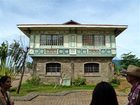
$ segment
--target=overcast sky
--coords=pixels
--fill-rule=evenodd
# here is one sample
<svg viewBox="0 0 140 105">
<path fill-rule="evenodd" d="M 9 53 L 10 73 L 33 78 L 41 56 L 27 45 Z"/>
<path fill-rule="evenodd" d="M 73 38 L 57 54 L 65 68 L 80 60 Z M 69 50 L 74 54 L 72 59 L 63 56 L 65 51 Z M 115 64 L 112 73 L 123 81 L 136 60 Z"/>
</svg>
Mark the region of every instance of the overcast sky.
<svg viewBox="0 0 140 105">
<path fill-rule="evenodd" d="M 120 59 L 120 55 L 126 53 L 131 52 L 140 58 L 140 0 L 0 0 L 0 43 L 6 40 L 10 42 L 11 42 L 15 39 L 16 40 L 20 40 L 21 37 L 22 39 L 22 43 L 27 45 L 28 47 L 28 38 L 18 29 L 16 25 L 19 24 L 25 23 L 27 24 L 31 23 L 48 24 L 46 23 L 53 24 L 57 23 L 59 24 L 64 23 L 70 20 L 73 20 L 78 22 L 82 24 L 103 24 L 124 25 L 128 25 L 128 29 L 126 30 L 122 33 L 116 38 L 117 56 Z"/>
</svg>

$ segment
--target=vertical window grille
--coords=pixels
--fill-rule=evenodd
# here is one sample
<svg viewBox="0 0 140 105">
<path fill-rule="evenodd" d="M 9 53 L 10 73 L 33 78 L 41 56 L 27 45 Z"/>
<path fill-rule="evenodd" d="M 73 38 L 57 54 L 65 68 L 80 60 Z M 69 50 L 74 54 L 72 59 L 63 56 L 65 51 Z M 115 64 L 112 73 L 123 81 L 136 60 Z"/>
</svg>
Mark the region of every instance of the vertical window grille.
<svg viewBox="0 0 140 105">
<path fill-rule="evenodd" d="M 64 39 L 63 40 L 63 35 L 40 35 L 40 45 L 44 45 L 57 46 L 63 45 Z"/>
<path fill-rule="evenodd" d="M 82 38 L 83 42 L 83 46 L 104 46 L 105 44 L 105 36 L 103 35 L 83 35 L 83 40 Z"/>
<path fill-rule="evenodd" d="M 83 42 L 83 45 L 86 46 L 92 46 L 94 42 L 94 36 L 92 35 L 83 35 L 83 40 L 82 38 Z"/>
<path fill-rule="evenodd" d="M 51 45 L 52 40 L 51 35 L 46 35 L 46 45 Z"/>
<path fill-rule="evenodd" d="M 55 73 L 60 72 L 61 68 L 61 65 L 58 63 L 49 63 L 47 64 L 46 65 L 46 74 L 48 72 Z"/>
<path fill-rule="evenodd" d="M 103 35 L 95 35 L 94 38 L 94 45 L 97 46 L 104 46 L 105 44 L 105 36 Z"/>
<path fill-rule="evenodd" d="M 59 35 L 58 37 L 57 44 L 59 45 L 63 45 L 64 41 L 64 39 L 63 35 Z"/>
<path fill-rule="evenodd" d="M 53 35 L 52 38 L 52 45 L 57 45 L 58 43 L 58 36 L 57 35 Z"/>
<path fill-rule="evenodd" d="M 99 64 L 97 63 L 86 63 L 88 64 L 84 64 L 84 72 L 87 73 L 99 72 Z"/>
<path fill-rule="evenodd" d="M 40 35 L 40 45 L 46 45 L 46 35 Z"/>
</svg>

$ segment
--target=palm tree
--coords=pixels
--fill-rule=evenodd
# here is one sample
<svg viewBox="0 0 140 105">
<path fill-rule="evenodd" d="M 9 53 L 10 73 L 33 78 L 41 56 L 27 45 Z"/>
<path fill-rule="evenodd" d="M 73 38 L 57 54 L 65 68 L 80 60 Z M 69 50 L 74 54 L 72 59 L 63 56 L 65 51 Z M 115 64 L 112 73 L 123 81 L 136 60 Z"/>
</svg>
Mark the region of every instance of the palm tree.
<svg viewBox="0 0 140 105">
<path fill-rule="evenodd" d="M 23 48 L 24 47 L 21 47 L 19 42 L 15 41 L 13 43 L 9 45 L 9 48 L 8 46 L 8 42 L 5 43 L 5 42 L 2 43 L 0 47 L 0 75 L 6 75 L 7 73 L 11 75 L 18 73 L 20 71 L 23 64 L 25 52 Z"/>
<path fill-rule="evenodd" d="M 15 41 L 13 41 L 15 42 L 11 44 L 9 48 L 9 64 L 8 64 L 10 68 L 13 68 L 14 70 L 14 72 L 16 72 L 20 71 L 20 67 L 22 66 L 24 55 L 24 49 L 21 47 L 19 42 Z"/>
<path fill-rule="evenodd" d="M 21 77 L 18 88 L 17 89 L 17 93 L 19 93 L 20 88 L 22 81 L 23 76 L 24 74 L 25 68 L 25 64 L 27 56 L 27 54 L 29 50 L 29 49 L 30 48 L 26 47 L 25 51 L 23 47 L 21 47 L 19 42 L 15 41 L 14 40 L 14 44 L 13 42 L 9 47 L 8 49 L 8 43 L 5 43 L 3 42 L 0 47 L 0 73 L 1 73 L 0 75 L 6 75 L 6 70 L 11 71 L 9 72 L 11 76 L 12 73 L 12 75 L 17 73 L 20 72 L 21 72 Z"/>
<path fill-rule="evenodd" d="M 0 63 L 1 61 L 0 68 L 0 73 L 5 75 L 6 73 L 6 72 L 4 68 L 6 67 L 6 61 L 8 49 L 8 43 L 6 42 L 7 43 L 3 42 L 0 47 Z"/>
</svg>

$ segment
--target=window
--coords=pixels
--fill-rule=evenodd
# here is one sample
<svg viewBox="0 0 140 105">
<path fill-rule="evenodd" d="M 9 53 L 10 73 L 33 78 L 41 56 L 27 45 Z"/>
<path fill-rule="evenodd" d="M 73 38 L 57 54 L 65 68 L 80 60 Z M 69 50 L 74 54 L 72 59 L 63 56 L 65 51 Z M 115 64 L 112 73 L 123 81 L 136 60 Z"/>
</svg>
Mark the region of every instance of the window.
<svg viewBox="0 0 140 105">
<path fill-rule="evenodd" d="M 63 40 L 64 42 L 63 35 L 40 35 L 40 45 L 44 45 L 57 46 L 63 45 Z"/>
<path fill-rule="evenodd" d="M 40 45 L 46 45 L 46 35 L 41 35 L 40 38 Z"/>
<path fill-rule="evenodd" d="M 83 42 L 83 46 L 104 46 L 105 44 L 105 36 L 103 35 L 83 35 L 83 40 L 82 38 Z"/>
<path fill-rule="evenodd" d="M 105 36 L 103 35 L 94 35 L 94 45 L 97 46 L 104 46 L 105 44 Z"/>
<path fill-rule="evenodd" d="M 86 46 L 92 46 L 94 43 L 94 36 L 92 35 L 83 35 L 83 45 Z"/>
<path fill-rule="evenodd" d="M 84 65 L 84 73 L 88 73 L 99 72 L 99 64 L 97 63 L 87 63 L 85 64 Z"/>
<path fill-rule="evenodd" d="M 111 38 L 111 42 L 114 43 L 115 43 L 115 36 L 112 35 Z"/>
<path fill-rule="evenodd" d="M 52 45 L 51 41 L 52 43 L 52 40 L 51 35 L 46 35 L 45 41 L 46 39 L 46 45 Z"/>
<path fill-rule="evenodd" d="M 53 74 L 51 73 L 55 74 L 56 72 L 56 74 L 59 73 L 60 73 L 61 68 L 61 64 L 57 63 L 50 63 L 46 64 L 46 73 L 49 74 Z"/>
</svg>

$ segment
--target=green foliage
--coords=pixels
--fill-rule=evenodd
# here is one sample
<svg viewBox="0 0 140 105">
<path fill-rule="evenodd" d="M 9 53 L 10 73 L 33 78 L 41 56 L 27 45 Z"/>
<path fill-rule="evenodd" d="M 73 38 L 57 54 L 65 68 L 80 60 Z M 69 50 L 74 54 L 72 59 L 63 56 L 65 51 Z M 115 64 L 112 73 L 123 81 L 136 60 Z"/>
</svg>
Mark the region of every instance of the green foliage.
<svg viewBox="0 0 140 105">
<path fill-rule="evenodd" d="M 96 86 L 91 85 L 87 85 L 77 86 L 59 86 L 55 88 L 54 89 L 54 85 L 47 85 L 43 84 L 37 85 L 33 85 L 26 82 L 27 83 L 22 84 L 21 89 L 22 91 L 18 94 L 16 94 L 16 88 L 12 88 L 10 91 L 10 92 L 12 95 L 13 96 L 24 96 L 31 92 L 44 93 L 51 93 L 66 92 L 67 91 L 68 93 L 68 91 L 83 90 L 94 90 L 92 89 Z"/>
<path fill-rule="evenodd" d="M 120 80 L 118 78 L 114 78 L 109 82 L 113 85 L 120 85 Z"/>
<path fill-rule="evenodd" d="M 120 75 L 118 74 L 120 74 L 120 70 L 121 68 L 117 66 L 115 66 L 114 70 L 114 74 Z"/>
<path fill-rule="evenodd" d="M 78 77 L 78 78 L 74 80 L 72 84 L 75 86 L 87 85 L 86 84 L 86 79 L 84 78 Z"/>
<path fill-rule="evenodd" d="M 27 67 L 28 68 L 32 69 L 33 67 L 33 62 L 28 62 L 26 63 Z"/>
<path fill-rule="evenodd" d="M 7 43 L 3 42 L 0 47 L 0 55 L 1 67 L 5 66 L 6 62 L 6 60 L 8 49 L 8 43 L 6 42 Z"/>
<path fill-rule="evenodd" d="M 35 85 L 36 86 L 41 84 L 41 79 L 37 76 L 32 76 L 32 78 L 27 80 L 27 83 L 30 84 Z"/>
<path fill-rule="evenodd" d="M 122 58 L 121 63 L 121 67 L 125 69 L 127 69 L 128 65 L 132 64 L 133 65 L 140 66 L 140 59 L 138 59 L 135 55 L 131 54 L 131 52 L 127 54 L 123 54 L 121 58 Z"/>
<path fill-rule="evenodd" d="M 132 90 L 128 87 L 126 87 L 120 91 L 124 92 L 122 93 L 128 93 Z"/>
<path fill-rule="evenodd" d="M 4 67 L 2 68 L 0 68 L 0 76 L 8 75 L 9 76 L 13 76 L 14 73 L 13 72 L 8 69 L 10 68 Z"/>
<path fill-rule="evenodd" d="M 11 68 L 15 68 L 15 72 L 19 72 L 23 66 L 24 59 L 27 59 L 25 58 L 24 58 L 25 52 L 23 47 L 21 47 L 21 44 L 19 42 L 15 41 L 13 43 L 9 45 L 8 54 L 8 61 L 7 66 Z"/>
<path fill-rule="evenodd" d="M 19 72 L 23 66 L 23 62 L 25 58 L 26 59 L 25 57 L 24 59 L 25 52 L 23 48 L 24 47 L 21 47 L 20 43 L 16 41 L 13 42 L 13 43 L 9 45 L 8 42 L 3 42 L 0 46 L 0 75 L 7 75 L 8 72 L 8 74 L 11 73 L 9 74 L 13 73 L 14 74 Z"/>
</svg>

